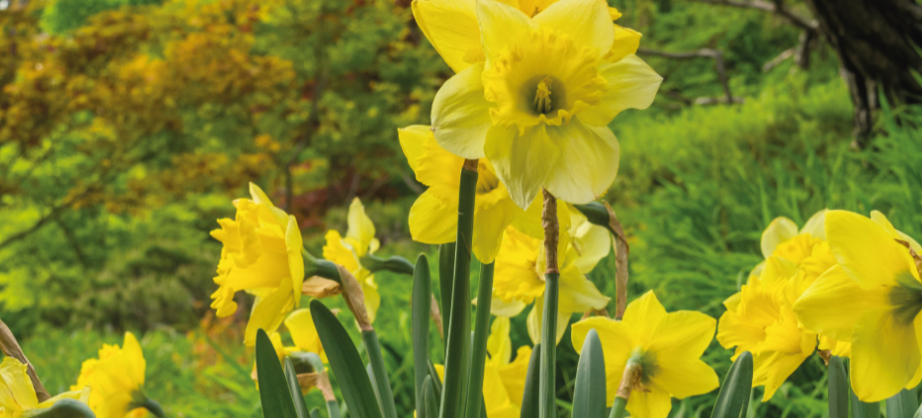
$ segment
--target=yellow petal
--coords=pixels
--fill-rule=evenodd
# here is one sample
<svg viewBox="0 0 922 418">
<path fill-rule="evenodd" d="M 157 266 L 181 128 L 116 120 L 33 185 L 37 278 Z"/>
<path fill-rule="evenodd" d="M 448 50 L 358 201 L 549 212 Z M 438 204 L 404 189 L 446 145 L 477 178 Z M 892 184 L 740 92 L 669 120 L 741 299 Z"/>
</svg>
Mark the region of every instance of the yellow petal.
<svg viewBox="0 0 922 418">
<path fill-rule="evenodd" d="M 599 336 L 604 354 L 607 385 L 607 405 L 611 406 L 613 402 L 627 362 L 631 356 L 632 350 L 637 344 L 625 323 L 602 317 L 591 317 L 573 324 L 571 328 L 571 341 L 576 352 L 581 352 L 586 337 L 590 329 L 595 329 Z"/>
<path fill-rule="evenodd" d="M 655 328 L 653 336 L 646 346 L 647 351 L 657 353 L 657 362 L 664 367 L 675 364 L 674 369 L 680 364 L 691 364 L 700 357 L 713 339 L 717 321 L 704 313 L 693 311 L 678 311 L 666 314 Z"/>
<path fill-rule="evenodd" d="M 649 291 L 629 304 L 628 304 L 622 321 L 631 333 L 637 343 L 643 346 L 648 346 L 653 339 L 655 330 L 660 323 L 667 315 L 665 309 L 656 297 L 653 291 Z"/>
<path fill-rule="evenodd" d="M 287 315 L 294 307 L 292 284 L 290 280 L 284 280 L 281 285 L 266 296 L 256 298 L 251 313 L 245 332 L 245 338 L 244 343 L 248 346 L 255 346 L 256 340 L 256 336 L 258 329 L 262 329 L 270 334 L 276 331 Z"/>
<path fill-rule="evenodd" d="M 540 344 L 543 332 L 543 318 L 544 300 L 543 296 L 535 299 L 535 302 L 526 320 L 529 335 L 533 344 Z M 559 344 L 565 332 L 571 317 L 574 312 L 558 309 L 556 325 L 556 343 Z"/>
<path fill-rule="evenodd" d="M 763 256 L 767 259 L 771 256 L 777 246 L 789 240 L 798 234 L 798 229 L 796 224 L 791 220 L 785 217 L 778 217 L 773 220 L 763 233 L 761 239 L 761 248 Z"/>
<path fill-rule="evenodd" d="M 865 312 L 889 306 L 889 298 L 887 289 L 875 290 L 863 290 L 844 270 L 841 266 L 836 265 L 818 278 L 793 305 L 793 309 L 799 321 L 807 328 L 815 332 L 828 336 L 837 340 L 851 341 L 853 329 Z"/>
<path fill-rule="evenodd" d="M 566 266 L 561 273 L 559 284 L 559 297 L 558 310 L 562 312 L 573 312 L 582 313 L 591 310 L 599 310 L 603 309 L 608 305 L 610 298 L 602 294 L 593 283 L 587 278 L 574 266 Z"/>
<path fill-rule="evenodd" d="M 521 36 L 530 33 L 535 27 L 531 19 L 516 8 L 496 1 L 477 1 L 476 12 L 481 31 L 481 40 L 488 63 L 509 44 Z"/>
<path fill-rule="evenodd" d="M 500 250 L 504 231 L 512 222 L 514 218 L 521 210 L 507 197 L 491 205 L 484 203 L 483 199 L 475 202 L 474 226 L 472 244 L 474 254 L 481 263 L 493 263 Z"/>
<path fill-rule="evenodd" d="M 427 244 L 442 244 L 456 241 L 457 219 L 457 200 L 455 199 L 453 206 L 437 197 L 431 187 L 417 198 L 410 210 L 408 222 L 412 238 L 415 241 Z"/>
<path fill-rule="evenodd" d="M 671 410 L 671 398 L 667 391 L 655 385 L 651 385 L 648 391 L 636 391 L 632 392 L 625 409 L 630 413 L 630 417 L 641 418 L 666 418 Z"/>
<path fill-rule="evenodd" d="M 572 120 L 568 126 L 550 126 L 546 128 L 548 137 L 557 144 L 560 144 L 561 156 L 556 162 L 545 162 L 539 166 L 549 171 L 545 186 L 557 198 L 573 204 L 584 204 L 592 201 L 607 191 L 617 175 L 620 155 L 620 146 L 613 132 L 606 126 L 591 126 L 582 122 L 581 118 L 577 117 Z"/>
<path fill-rule="evenodd" d="M 724 300 L 723 304 L 728 311 L 735 312 L 740 303 L 741 299 L 741 292 L 738 292 Z"/>
<path fill-rule="evenodd" d="M 38 405 L 38 401 L 30 379 L 27 374 L 27 368 L 28 366 L 11 357 L 4 357 L 2 363 L 0 363 L 0 409 L 6 409 L 13 412 L 34 408 Z"/>
<path fill-rule="evenodd" d="M 468 57 L 476 56 L 481 49 L 479 28 L 475 12 L 475 0 L 413 0 L 412 9 L 416 22 L 435 49 L 455 72 L 461 72 L 473 63 Z"/>
<path fill-rule="evenodd" d="M 122 349 L 126 360 L 124 364 L 125 368 L 121 372 L 126 374 L 131 380 L 139 385 L 143 385 L 145 378 L 146 363 L 139 343 L 134 334 L 126 331 Z"/>
<path fill-rule="evenodd" d="M 512 343 L 509 335 L 510 331 L 510 319 L 503 317 L 497 317 L 493 322 L 487 344 L 487 350 L 490 356 L 490 362 L 495 364 L 497 367 L 509 363 L 511 359 L 512 351 Z"/>
<path fill-rule="evenodd" d="M 361 267 L 354 252 L 345 246 L 342 238 L 338 231 L 334 230 L 328 230 L 325 236 L 326 244 L 323 248 L 323 255 L 324 259 L 343 266 L 355 275 Z"/>
<path fill-rule="evenodd" d="M 865 312 L 855 327 L 852 341 L 852 354 L 850 358 L 850 372 L 852 387 L 857 397 L 864 402 L 877 402 L 893 396 L 909 383 L 920 365 L 920 351 L 913 322 L 903 323 L 894 316 L 891 309 L 878 309 Z"/>
<path fill-rule="evenodd" d="M 500 251 L 495 261 L 494 282 L 494 294 L 499 298 L 507 302 L 518 301 L 529 303 L 537 296 L 543 295 L 545 285 L 543 279 L 538 276 L 536 269 L 537 257 L 542 244 L 541 240 L 530 237 L 512 228 L 508 228 L 505 232 Z"/>
<path fill-rule="evenodd" d="M 558 31 L 571 37 L 577 47 L 592 47 L 597 49 L 600 57 L 607 52 L 613 43 L 614 35 L 614 30 L 607 3 L 602 0 L 560 0 L 533 17 L 533 21 L 540 27 Z"/>
<path fill-rule="evenodd" d="M 284 323 L 290 334 L 297 348 L 303 351 L 312 352 L 318 354 L 325 363 L 327 361 L 327 357 L 320 340 L 319 335 L 317 332 L 309 309 L 298 309 L 291 313 L 284 321 Z"/>
<path fill-rule="evenodd" d="M 635 55 L 628 55 L 615 63 L 605 62 L 600 67 L 600 76 L 606 79 L 608 86 L 598 105 L 592 106 L 575 116 L 590 126 L 606 127 L 616 115 L 627 109 L 646 109 L 651 105 L 662 81 L 662 77 L 658 74 L 642 60 Z"/>
<path fill-rule="evenodd" d="M 761 385 L 765 387 L 763 395 L 763 403 L 771 399 L 777 390 L 784 382 L 803 362 L 810 354 L 799 353 L 793 354 L 789 354 L 777 352 L 768 352 L 754 355 L 753 359 L 754 365 L 753 386 Z"/>
<path fill-rule="evenodd" d="M 614 25 L 614 40 L 611 48 L 605 58 L 610 62 L 616 62 L 630 55 L 636 54 L 642 34 L 632 29 L 623 27 L 618 25 Z"/>
<path fill-rule="evenodd" d="M 292 289 L 298 289 L 298 294 L 302 288 L 305 274 L 304 269 L 304 262 L 302 253 L 303 247 L 303 242 L 299 227 L 294 216 L 289 215 L 286 233 L 286 243 L 289 268 L 292 281 Z M 300 307 L 300 297 L 294 297 L 294 308 Z"/>
<path fill-rule="evenodd" d="M 366 213 L 364 207 L 358 198 L 354 198 L 349 208 L 347 222 L 348 226 L 346 238 L 353 240 L 359 244 L 359 248 L 353 248 L 359 258 L 367 253 L 376 233 L 374 225 Z"/>
<path fill-rule="evenodd" d="M 557 165 L 561 157 L 562 150 L 549 135 L 545 126 L 541 125 L 531 129 L 524 135 L 519 135 L 515 127 L 507 128 L 500 126 L 494 126 L 488 131 L 484 148 L 486 156 L 495 168 L 498 177 L 506 187 L 513 201 L 521 208 L 526 209 L 535 201 L 550 172 L 548 168 Z"/>
<path fill-rule="evenodd" d="M 279 208 L 275 207 L 264 191 L 254 183 L 249 183 L 249 191 L 254 202 L 262 208 L 260 209 L 267 209 L 269 214 L 279 226 L 284 228 L 287 222 L 287 214 Z"/>
<path fill-rule="evenodd" d="M 918 280 L 918 272 L 908 250 L 893 239 L 883 227 L 868 218 L 851 212 L 833 210 L 826 213 L 826 233 L 830 248 L 841 266 L 862 288 L 869 289 L 881 286 L 893 286 L 900 277 L 907 274 Z"/>
<path fill-rule="evenodd" d="M 484 68 L 482 64 L 476 64 L 453 76 L 439 89 L 433 102 L 431 115 L 433 130 L 436 140 L 441 147 L 458 156 L 469 159 L 484 158 L 484 141 L 492 122 L 489 112 L 490 104 L 484 97 L 484 89 L 481 77 Z M 480 3 L 497 3 L 492 1 Z"/>
<path fill-rule="evenodd" d="M 482 389 L 483 393 L 483 400 L 487 410 L 488 417 L 492 417 L 500 411 L 500 416 L 510 409 L 515 409 L 503 384 L 497 369 L 492 363 L 486 363 L 484 369 L 484 376 Z"/>
<path fill-rule="evenodd" d="M 441 147 L 437 142 L 432 131 L 428 130 L 425 136 L 419 139 L 416 134 L 404 133 L 401 142 L 402 147 L 413 147 L 418 149 L 412 152 L 420 154 L 414 168 L 417 180 L 430 187 L 431 191 L 448 204 L 457 201 L 461 170 L 464 160 Z"/>
<path fill-rule="evenodd" d="M 377 289 L 377 286 L 374 281 L 372 276 L 368 276 L 366 279 L 361 281 L 364 294 L 364 302 L 369 319 L 369 321 L 373 323 L 375 319 L 377 310 L 380 306 L 380 295 Z"/>
<path fill-rule="evenodd" d="M 884 214 L 876 210 L 871 212 L 871 219 L 883 227 L 892 238 L 904 241 L 910 244 L 910 247 L 918 253 L 922 252 L 922 248 L 915 240 L 899 230 L 895 229 Z"/>
<path fill-rule="evenodd" d="M 689 396 L 693 396 L 707 393 L 719 387 L 718 377 L 714 369 L 698 358 L 687 362 L 660 362 L 653 379 L 657 386 L 661 387 L 672 396 L 681 399 Z"/>
<path fill-rule="evenodd" d="M 501 380 L 506 389 L 512 403 L 518 407 L 521 407 L 525 386 L 525 380 L 527 376 L 528 366 L 532 352 L 531 348 L 527 346 L 522 346 L 517 350 L 515 359 L 511 362 L 498 368 Z"/>
<path fill-rule="evenodd" d="M 827 210 L 823 209 L 815 213 L 806 223 L 802 229 L 801 227 L 800 233 L 806 233 L 821 240 L 825 240 L 825 217 Z"/>
<path fill-rule="evenodd" d="M 589 274 L 595 267 L 599 261 L 607 256 L 611 250 L 611 238 L 607 229 L 593 224 L 582 217 L 579 224 L 571 224 L 571 230 L 575 230 L 573 234 L 573 239 L 571 243 L 577 250 L 579 257 L 573 264 L 584 274 Z M 580 213 L 575 210 L 571 212 L 571 221 L 573 217 L 572 213 Z"/>
<path fill-rule="evenodd" d="M 413 125 L 405 128 L 398 129 L 398 137 L 401 148 L 412 170 L 416 173 L 425 151 L 425 144 L 430 140 L 435 141 L 430 126 L 422 125 Z M 426 4 L 430 1 L 423 0 Z M 415 4 L 421 0 L 416 0 Z M 421 181 L 417 175 L 417 180 Z"/>
<path fill-rule="evenodd" d="M 546 8 L 558 0 L 518 0 L 518 8 L 525 14 L 530 17 L 533 17 Z"/>
<path fill-rule="evenodd" d="M 526 305 L 524 302 L 517 300 L 507 302 L 498 297 L 494 294 L 491 305 L 491 314 L 502 317 L 511 318 L 516 316 L 523 311 Z"/>
</svg>

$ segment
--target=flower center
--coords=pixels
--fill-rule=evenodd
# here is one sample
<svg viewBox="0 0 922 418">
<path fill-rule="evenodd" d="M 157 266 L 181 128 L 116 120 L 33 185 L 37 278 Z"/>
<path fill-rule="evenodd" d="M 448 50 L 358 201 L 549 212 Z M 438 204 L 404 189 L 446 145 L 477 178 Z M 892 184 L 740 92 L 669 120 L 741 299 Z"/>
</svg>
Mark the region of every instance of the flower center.
<svg viewBox="0 0 922 418">
<path fill-rule="evenodd" d="M 535 110 L 539 113 L 546 114 L 551 111 L 552 106 L 550 86 L 553 78 L 546 76 L 537 84 L 537 92 L 534 99 Z"/>
<path fill-rule="evenodd" d="M 488 166 L 484 159 L 481 159 L 478 163 L 478 180 L 476 188 L 476 193 L 479 195 L 488 193 L 498 188 L 500 184 L 500 181 L 494 172 L 492 168 Z"/>
</svg>

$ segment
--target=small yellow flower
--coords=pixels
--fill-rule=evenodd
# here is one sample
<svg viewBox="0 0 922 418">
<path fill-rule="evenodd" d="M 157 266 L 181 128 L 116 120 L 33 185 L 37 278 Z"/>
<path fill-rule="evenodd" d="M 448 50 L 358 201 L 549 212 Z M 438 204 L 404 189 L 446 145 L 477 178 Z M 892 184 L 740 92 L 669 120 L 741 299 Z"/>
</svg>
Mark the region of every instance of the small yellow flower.
<svg viewBox="0 0 922 418">
<path fill-rule="evenodd" d="M 410 211 L 409 220 L 410 233 L 415 241 L 430 244 L 442 244 L 456 241 L 456 237 L 460 174 L 464 159 L 448 152 L 438 145 L 429 126 L 414 125 L 398 131 L 401 146 L 417 179 L 429 188 L 416 200 Z M 474 225 L 472 244 L 474 254 L 481 263 L 492 263 L 499 251 L 503 232 L 510 224 L 529 222 L 540 228 L 540 210 L 531 210 L 527 212 L 514 204 L 506 188 L 498 179 L 491 163 L 485 158 L 478 161 L 478 182 L 476 190 Z M 531 205 L 541 208 L 541 203 L 537 198 Z"/>
<path fill-rule="evenodd" d="M 859 399 L 866 402 L 876 402 L 894 395 L 904 388 L 914 388 L 922 379 L 922 358 L 916 330 L 922 325 L 922 282 L 910 249 L 918 248 L 918 244 L 906 235 L 896 230 L 881 213 L 872 213 L 872 219 L 847 211 L 829 211 L 826 215 L 825 228 L 826 238 L 838 264 L 820 276 L 792 307 L 797 317 L 806 327 L 836 340 L 851 342 L 850 373 L 853 390 Z"/>
<path fill-rule="evenodd" d="M 492 0 L 450 2 L 446 0 L 416 0 L 413 13 L 425 34 L 457 74 L 446 82 L 437 93 L 432 110 L 433 131 L 438 144 L 453 154 L 470 159 L 487 158 L 514 202 L 521 208 L 529 208 L 543 186 L 560 199 L 573 203 L 587 203 L 608 189 L 616 175 L 620 151 L 617 139 L 607 126 L 618 113 L 629 108 L 643 109 L 651 104 L 662 78 L 632 53 L 636 32 L 616 28 L 606 3 L 601 0 L 570 0 L 519 3 L 520 8 Z"/>
<path fill-rule="evenodd" d="M 302 253 L 303 245 L 300 230 L 294 217 L 274 206 L 264 192 L 254 184 L 250 183 L 251 199 L 238 199 L 233 202 L 237 210 L 236 219 L 219 219 L 220 229 L 212 231 L 210 235 L 223 243 L 222 254 L 214 280 L 220 287 L 212 296 L 212 307 L 220 318 L 236 313 L 237 305 L 233 298 L 237 291 L 244 290 L 257 296 L 245 332 L 245 345 L 255 346 L 256 331 L 261 328 L 270 334 L 276 330 L 290 311 L 299 307 L 304 274 Z"/>
<path fill-rule="evenodd" d="M 132 405 L 144 400 L 143 390 L 146 364 L 140 345 L 132 333 L 126 332 L 123 346 L 105 344 L 99 351 L 98 358 L 88 359 L 82 365 L 80 374 L 75 385 L 70 390 L 76 390 L 87 386 L 91 388 L 88 405 L 96 414 L 100 418 L 121 418 L 130 413 L 133 417 L 146 415 L 146 411 L 142 408 L 132 408 Z"/>
<path fill-rule="evenodd" d="M 361 265 L 362 256 L 373 254 L 380 246 L 380 242 L 375 237 L 375 228 L 359 199 L 355 198 L 349 207 L 347 219 L 347 231 L 345 239 L 337 230 L 331 230 L 326 233 L 326 244 L 323 248 L 323 257 L 327 260 L 342 266 L 351 273 L 362 286 L 365 305 L 370 321 L 373 322 L 380 303 L 380 296 L 372 273 Z"/>
<path fill-rule="evenodd" d="M 632 417 L 643 418 L 665 418 L 671 409 L 671 397 L 681 398 L 706 393 L 718 387 L 718 378 L 714 370 L 700 359 L 714 335 L 715 320 L 702 313 L 693 311 L 680 311 L 668 314 L 651 291 L 629 304 L 622 321 L 601 317 L 592 317 L 574 324 L 572 328 L 572 342 L 577 352 L 581 351 L 583 343 L 590 329 L 595 329 L 601 341 L 604 354 L 607 380 L 607 405 L 612 405 L 625 369 L 629 362 L 639 363 L 641 368 L 640 387 L 634 388 L 625 407 Z"/>
<path fill-rule="evenodd" d="M 39 404 L 32 382 L 27 373 L 27 365 L 12 357 L 4 357 L 0 367 L 0 418 L 17 418 L 27 415 L 31 411 L 50 407 L 58 401 L 65 398 L 78 400 L 83 403 L 87 403 L 90 391 L 90 387 L 84 387 L 79 390 L 62 393 Z"/>
<path fill-rule="evenodd" d="M 325 364 L 329 361 L 322 345 L 309 309 L 300 309 L 293 312 L 286 318 L 284 322 L 296 346 L 291 348 L 285 348 L 288 353 L 296 351 L 311 352 L 317 354 Z"/>
</svg>

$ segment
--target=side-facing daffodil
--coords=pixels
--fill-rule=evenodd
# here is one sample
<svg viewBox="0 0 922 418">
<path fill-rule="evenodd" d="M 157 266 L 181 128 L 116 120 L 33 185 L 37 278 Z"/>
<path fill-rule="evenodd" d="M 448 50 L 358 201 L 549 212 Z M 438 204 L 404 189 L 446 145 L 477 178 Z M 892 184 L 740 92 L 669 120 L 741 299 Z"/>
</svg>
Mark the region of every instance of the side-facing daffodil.
<svg viewBox="0 0 922 418">
<path fill-rule="evenodd" d="M 349 207 L 347 219 L 347 230 L 345 238 L 336 230 L 329 230 L 325 235 L 326 243 L 323 249 L 323 257 L 327 260 L 342 266 L 352 274 L 361 285 L 364 296 L 364 302 L 370 321 L 373 322 L 380 303 L 380 296 L 372 273 L 362 265 L 361 261 L 364 256 L 372 254 L 380 247 L 380 242 L 375 237 L 375 228 L 359 199 L 355 198 Z"/>
<path fill-rule="evenodd" d="M 558 249 L 560 256 L 560 276 L 557 327 L 557 341 L 561 339 L 572 315 L 592 310 L 603 310 L 611 299 L 602 294 L 586 276 L 609 251 L 611 242 L 606 233 L 595 233 L 603 228 L 594 225 L 572 228 L 572 220 L 566 204 L 558 204 L 558 217 L 561 231 Z M 494 307 L 500 307 L 493 313 L 504 316 L 516 316 L 526 304 L 536 302 L 528 318 L 529 334 L 534 342 L 540 341 L 541 317 L 545 287 L 544 278 L 546 264 L 543 240 L 528 235 L 510 226 L 505 232 L 500 251 L 496 259 L 494 285 Z M 571 237 L 570 232 L 577 234 Z"/>
<path fill-rule="evenodd" d="M 132 333 L 126 332 L 122 346 L 104 344 L 98 353 L 98 357 L 84 361 L 76 384 L 70 390 L 77 390 L 88 386 L 91 390 L 88 404 L 98 418 L 124 418 L 127 414 L 134 418 L 145 416 L 147 411 L 141 406 L 146 403 L 147 399 L 143 392 L 146 364 L 140 345 Z"/>
<path fill-rule="evenodd" d="M 304 274 L 303 245 L 300 230 L 294 217 L 275 207 L 264 192 L 254 184 L 250 183 L 249 188 L 252 199 L 237 199 L 233 203 L 237 210 L 236 219 L 219 219 L 220 229 L 212 231 L 210 235 L 223 243 L 222 254 L 214 280 L 220 287 L 212 296 L 213 300 L 211 307 L 216 310 L 219 317 L 231 316 L 238 308 L 233 298 L 237 291 L 244 290 L 256 296 L 245 334 L 245 345 L 255 346 L 256 331 L 261 328 L 270 334 L 276 330 L 289 312 L 299 307 Z"/>
<path fill-rule="evenodd" d="M 919 268 L 922 263 L 915 249 L 919 245 L 894 228 L 881 213 L 873 214 L 873 220 L 849 211 L 827 211 L 825 225 L 826 241 L 839 264 L 820 276 L 804 293 L 793 307 L 796 316 L 806 327 L 840 341 L 851 341 L 850 372 L 852 388 L 859 399 L 866 402 L 876 402 L 894 395 L 902 389 L 916 387 L 922 378 L 919 332 L 922 328 L 922 285 Z"/>
<path fill-rule="evenodd" d="M 285 346 L 280 333 L 274 332 L 269 337 L 280 363 L 284 364 L 285 357 L 298 353 L 310 352 L 318 355 L 323 363 L 327 363 L 328 359 L 317 332 L 309 309 L 302 308 L 294 311 L 283 321 L 295 345 L 291 346 Z M 297 375 L 302 391 L 307 392 L 317 386 L 317 371 L 313 373 L 306 373 Z M 256 382 L 258 377 L 255 362 L 250 377 Z"/>
<path fill-rule="evenodd" d="M 398 131 L 401 146 L 418 181 L 429 187 L 416 201 L 410 210 L 409 225 L 411 235 L 415 241 L 430 244 L 441 244 L 454 242 L 456 238 L 460 175 L 464 159 L 439 147 L 429 126 L 414 125 Z M 481 263 L 492 263 L 499 251 L 504 229 L 515 222 L 532 222 L 540 229 L 540 211 L 533 210 L 526 212 L 513 202 L 506 188 L 498 179 L 491 163 L 485 159 L 478 160 L 478 180 L 474 210 L 474 226 L 472 242 L 473 253 Z M 541 203 L 536 199 L 531 205 L 541 208 Z"/>
<path fill-rule="evenodd" d="M 487 344 L 487 350 L 489 357 L 486 368 L 495 370 L 502 385 L 512 404 L 520 409 L 524 394 L 528 365 L 533 350 L 528 346 L 519 347 L 516 351 L 514 361 L 512 357 L 512 344 L 510 336 L 510 319 L 505 317 L 497 317 L 493 322 Z M 487 375 L 485 372 L 485 381 Z"/>
<path fill-rule="evenodd" d="M 449 3 L 419 0 L 413 4 L 418 23 L 449 64 L 459 72 L 445 83 L 437 93 L 432 110 L 432 128 L 438 144 L 453 154 L 469 159 L 488 158 L 516 205 L 527 209 L 543 187 L 557 197 L 572 203 L 588 203 L 610 186 L 616 176 L 620 151 L 617 139 L 607 126 L 618 113 L 629 108 L 643 109 L 651 104 L 662 78 L 634 54 L 628 55 L 613 62 L 606 59 L 616 42 L 616 31 L 606 2 L 602 0 L 560 0 L 543 8 L 526 6 L 527 11 L 493 0 Z M 476 26 L 470 19 L 471 5 L 476 17 Z M 471 42 L 475 33 L 479 33 L 479 42 Z M 479 55 L 478 45 L 482 45 L 483 60 Z"/>
<path fill-rule="evenodd" d="M 88 402 L 90 391 L 90 387 L 82 387 L 81 389 L 63 393 L 43 402 L 39 403 L 33 384 L 27 373 L 27 365 L 12 357 L 4 357 L 0 367 L 0 418 L 18 418 L 24 416 L 29 416 L 30 412 L 39 412 L 43 409 L 48 408 L 61 399 L 74 399 L 84 403 Z"/>
<path fill-rule="evenodd" d="M 651 290 L 627 306 L 622 322 L 603 317 L 592 317 L 573 324 L 571 336 L 574 348 L 579 352 L 590 329 L 595 329 L 599 336 L 604 353 L 607 382 L 607 405 L 612 406 L 625 370 L 629 365 L 640 368 L 640 378 L 630 395 L 626 407 L 632 417 L 643 418 L 666 418 L 671 408 L 671 397 L 681 398 L 706 393 L 718 387 L 718 378 L 714 370 L 700 359 L 713 337 L 716 320 L 702 313 L 691 311 L 682 311 L 667 313 Z"/>
</svg>

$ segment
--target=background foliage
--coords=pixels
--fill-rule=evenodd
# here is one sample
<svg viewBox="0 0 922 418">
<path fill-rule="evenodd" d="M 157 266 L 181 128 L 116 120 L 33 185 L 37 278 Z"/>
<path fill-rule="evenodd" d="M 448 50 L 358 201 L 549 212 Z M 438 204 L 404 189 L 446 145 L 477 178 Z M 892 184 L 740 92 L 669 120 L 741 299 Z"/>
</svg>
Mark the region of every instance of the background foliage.
<svg viewBox="0 0 922 418">
<path fill-rule="evenodd" d="M 382 240 L 382 254 L 414 255 L 436 249 L 410 242 L 405 215 L 420 189 L 398 147 L 396 127 L 426 122 L 434 91 L 451 74 L 414 24 L 407 0 L 88 0 L 0 1 L 0 59 L 0 267 L 0 317 L 15 330 L 51 392 L 65 389 L 76 379 L 81 361 L 93 354 L 102 342 L 117 343 L 123 330 L 142 331 L 151 394 L 178 416 L 259 416 L 258 395 L 249 376 L 253 355 L 240 344 L 245 307 L 239 317 L 216 322 L 207 308 L 220 246 L 208 236 L 217 218 L 232 216 L 231 199 L 245 195 L 247 181 L 258 181 L 278 203 L 298 216 L 309 248 L 318 254 L 326 228 L 345 229 L 345 202 L 361 196 Z M 631 239 L 631 297 L 653 288 L 668 310 L 697 309 L 717 318 L 724 310 L 720 302 L 734 292 L 761 258 L 757 240 L 774 216 L 786 216 L 801 224 L 818 209 L 882 210 L 900 228 L 918 238 L 922 232 L 922 147 L 918 110 L 902 107 L 886 109 L 871 147 L 861 150 L 851 146 L 852 108 L 833 53 L 824 45 L 814 51 L 809 70 L 786 60 L 765 73 L 763 65 L 797 43 L 798 31 L 771 14 L 677 0 L 611 0 L 625 15 L 619 23 L 642 31 L 644 48 L 674 52 L 711 48 L 722 50 L 733 95 L 745 99 L 741 105 L 687 106 L 688 99 L 724 94 L 711 59 L 678 60 L 644 56 L 667 79 L 652 110 L 622 114 L 611 124 L 622 146 L 620 175 L 608 194 Z M 410 381 L 409 276 L 377 274 L 383 308 L 376 322 L 394 385 Z M 750 413 L 762 416 L 822 416 L 826 409 L 822 362 L 811 357 L 768 404 L 752 403 Z M 577 357 L 566 335 L 559 350 L 558 384 L 561 416 L 569 416 Z M 707 416 L 713 394 L 676 402 L 673 416 Z M 604 293 L 614 296 L 614 259 L 610 255 L 590 276 Z M 731 353 L 714 342 L 705 359 L 725 374 Z M 401 417 L 413 410 L 412 389 L 394 387 Z M 523 316 L 514 320 L 514 347 L 529 343 Z M 322 398 L 312 392 L 308 405 L 322 406 Z"/>
</svg>

